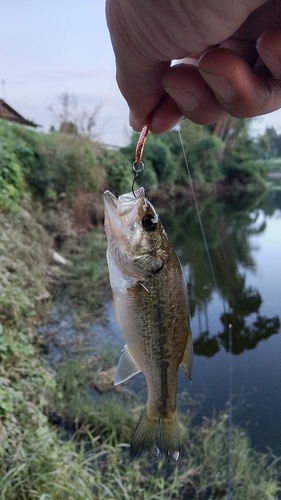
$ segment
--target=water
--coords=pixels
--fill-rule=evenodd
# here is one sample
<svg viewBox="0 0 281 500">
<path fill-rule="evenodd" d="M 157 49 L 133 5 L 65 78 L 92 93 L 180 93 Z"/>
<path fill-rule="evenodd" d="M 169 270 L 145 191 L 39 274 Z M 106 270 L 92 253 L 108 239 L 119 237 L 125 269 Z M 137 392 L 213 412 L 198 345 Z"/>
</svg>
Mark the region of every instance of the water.
<svg viewBox="0 0 281 500">
<path fill-rule="evenodd" d="M 281 191 L 275 191 L 260 199 L 244 199 L 234 203 L 201 204 L 201 215 L 206 234 L 217 283 L 217 289 L 213 281 L 195 212 L 192 208 L 176 207 L 160 215 L 170 238 L 180 257 L 190 287 L 191 323 L 194 341 L 194 359 L 193 382 L 188 390 L 193 397 L 204 393 L 203 405 L 197 416 L 198 423 L 203 415 L 212 416 L 225 408 L 229 397 L 229 345 L 228 324 L 233 324 L 232 343 L 232 367 L 234 402 L 233 422 L 247 428 L 252 443 L 257 450 L 266 451 L 269 446 L 276 453 L 281 453 L 281 393 L 280 389 L 281 373 L 281 338 L 280 334 L 281 298 Z M 179 392 L 188 386 L 183 373 L 179 373 Z"/>
<path fill-rule="evenodd" d="M 225 410 L 229 397 L 229 372 L 231 355 L 233 383 L 233 422 L 247 428 L 252 444 L 257 450 L 266 451 L 270 447 L 276 455 L 281 453 L 281 334 L 280 326 L 281 312 L 281 191 L 276 190 L 259 197 L 249 196 L 230 201 L 214 202 L 200 202 L 199 206 L 218 287 L 215 287 L 195 208 L 182 204 L 169 205 L 168 209 L 156 207 L 172 243 L 179 255 L 190 288 L 191 325 L 194 342 L 194 358 L 193 381 L 191 385 L 182 370 L 179 371 L 178 392 L 188 391 L 193 398 L 203 400 L 198 409 L 194 422 L 199 423 L 204 415 L 211 416 Z M 72 323 L 72 316 L 64 306 L 56 306 L 48 327 L 40 332 L 48 337 L 51 365 L 60 361 L 65 344 L 69 344 L 69 353 L 74 356 L 77 345 L 77 329 Z M 107 346 L 119 352 L 124 344 L 115 318 L 112 300 L 105 307 L 105 321 L 100 324 L 88 325 L 81 340 L 85 352 L 89 354 L 99 346 L 102 350 Z M 131 387 L 143 389 L 143 375 L 139 374 L 127 383 Z M 228 326 L 232 323 L 232 354 L 229 353 L 229 339 Z"/>
</svg>

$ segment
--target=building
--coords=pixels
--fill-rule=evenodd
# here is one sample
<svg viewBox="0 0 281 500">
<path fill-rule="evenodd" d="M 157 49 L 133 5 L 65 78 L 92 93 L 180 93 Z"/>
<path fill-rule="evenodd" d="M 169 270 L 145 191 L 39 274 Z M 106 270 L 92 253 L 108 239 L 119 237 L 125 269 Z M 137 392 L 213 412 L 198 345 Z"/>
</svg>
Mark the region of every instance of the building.
<svg viewBox="0 0 281 500">
<path fill-rule="evenodd" d="M 3 119 L 24 125 L 30 126 L 35 128 L 41 126 L 39 125 L 26 119 L 2 99 L 0 99 L 0 118 Z"/>
</svg>

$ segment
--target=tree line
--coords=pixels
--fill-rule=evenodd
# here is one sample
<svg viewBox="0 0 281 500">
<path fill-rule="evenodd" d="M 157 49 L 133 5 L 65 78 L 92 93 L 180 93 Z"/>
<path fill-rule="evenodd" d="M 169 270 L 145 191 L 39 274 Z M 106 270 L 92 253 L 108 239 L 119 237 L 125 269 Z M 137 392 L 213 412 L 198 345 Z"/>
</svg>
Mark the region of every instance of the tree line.
<svg viewBox="0 0 281 500">
<path fill-rule="evenodd" d="M 238 184 L 242 187 L 252 186 L 263 187 L 266 181 L 268 168 L 267 159 L 281 153 L 276 146 L 279 137 L 281 148 L 281 138 L 274 129 L 267 129 L 265 134 L 253 138 L 250 132 L 251 120 L 229 118 L 214 126 L 203 126 L 197 125 L 188 120 L 183 121 L 181 125 L 181 133 L 192 179 L 198 185 L 220 182 L 234 184 Z M 145 146 L 144 157 L 145 167 L 141 179 L 142 183 L 158 188 L 161 184 L 170 185 L 189 185 L 188 174 L 180 141 L 177 130 L 173 130 L 158 136 L 149 135 Z M 137 140 L 139 134 L 133 134 L 129 145 L 121 150 L 124 155 L 133 158 Z"/>
<path fill-rule="evenodd" d="M 0 207 L 6 208 L 27 197 L 38 197 L 42 199 L 56 201 L 62 194 L 71 202 L 80 190 L 91 192 L 95 197 L 98 203 L 102 203 L 102 194 L 105 189 L 110 189 L 118 195 L 131 189 L 133 175 L 132 164 L 139 134 L 133 133 L 127 146 L 116 151 L 108 150 L 94 137 L 91 127 L 80 128 L 71 121 L 67 124 L 64 112 L 57 130 L 53 129 L 48 133 L 42 133 L 9 123 L 2 120 L 0 124 Z M 249 187 L 264 188 L 267 177 L 269 160 L 281 154 L 281 137 L 274 128 L 268 128 L 263 135 L 252 137 L 250 133 L 250 120 L 230 118 L 214 126 L 200 126 L 186 120 L 181 123 L 181 133 L 192 179 L 197 188 L 219 183 L 231 185 L 244 189 Z M 143 159 L 146 167 L 136 182 L 155 191 L 163 189 L 177 193 L 189 186 L 189 179 L 181 145 L 177 131 L 173 130 L 160 135 L 149 134 L 146 144 Z"/>
</svg>

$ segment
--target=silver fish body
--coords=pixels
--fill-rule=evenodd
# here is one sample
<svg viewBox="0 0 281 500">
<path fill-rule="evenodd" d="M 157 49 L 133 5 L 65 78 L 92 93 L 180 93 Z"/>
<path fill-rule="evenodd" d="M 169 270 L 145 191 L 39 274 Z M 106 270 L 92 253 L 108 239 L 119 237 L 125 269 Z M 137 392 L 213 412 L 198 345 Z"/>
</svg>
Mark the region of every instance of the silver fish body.
<svg viewBox="0 0 281 500">
<path fill-rule="evenodd" d="M 153 206 L 146 198 L 144 188 L 136 190 L 135 196 L 131 193 L 116 197 L 108 191 L 104 192 L 105 208 L 105 229 L 108 241 L 107 257 L 110 280 L 117 316 L 126 345 L 118 365 L 115 378 L 115 385 L 121 383 L 140 371 L 144 374 L 148 389 L 147 407 L 140 419 L 133 436 L 131 446 L 131 456 L 135 458 L 141 456 L 143 452 L 155 446 L 159 455 L 178 460 L 179 455 L 178 424 L 176 409 L 176 397 L 178 370 L 180 364 L 191 379 L 192 361 L 193 354 L 188 303 L 187 287 L 179 260 L 169 241 L 166 233 Z"/>
</svg>

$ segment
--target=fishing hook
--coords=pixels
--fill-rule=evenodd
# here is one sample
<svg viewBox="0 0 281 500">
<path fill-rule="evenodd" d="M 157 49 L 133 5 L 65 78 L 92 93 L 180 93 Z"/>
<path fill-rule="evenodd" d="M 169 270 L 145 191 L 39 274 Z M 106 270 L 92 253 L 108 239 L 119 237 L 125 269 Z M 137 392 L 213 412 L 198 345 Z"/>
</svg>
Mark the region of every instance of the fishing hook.
<svg viewBox="0 0 281 500">
<path fill-rule="evenodd" d="M 132 169 L 134 173 L 134 176 L 132 184 L 132 192 L 135 198 L 134 184 L 139 174 L 144 168 L 144 163 L 141 161 L 145 143 L 148 133 L 151 121 L 152 115 L 149 115 L 146 120 L 145 124 L 142 130 L 139 138 L 137 144 L 135 154 L 135 160 L 132 165 Z"/>
<path fill-rule="evenodd" d="M 137 178 L 139 174 L 144 168 L 144 163 L 141 161 L 140 160 L 137 164 L 135 160 L 132 165 L 132 169 L 134 173 L 134 176 L 132 184 L 132 192 L 134 196 L 135 197 L 136 197 L 134 189 L 134 185 Z"/>
</svg>

